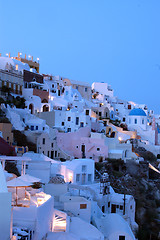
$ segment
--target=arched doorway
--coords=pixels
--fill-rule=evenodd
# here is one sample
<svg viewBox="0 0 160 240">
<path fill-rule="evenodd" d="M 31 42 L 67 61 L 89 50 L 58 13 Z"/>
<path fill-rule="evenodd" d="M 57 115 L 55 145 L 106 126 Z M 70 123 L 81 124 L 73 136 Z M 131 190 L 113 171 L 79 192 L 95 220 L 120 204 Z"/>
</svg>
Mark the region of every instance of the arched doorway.
<svg viewBox="0 0 160 240">
<path fill-rule="evenodd" d="M 29 107 L 30 111 L 31 109 L 31 114 L 33 114 L 33 110 L 34 108 L 33 104 L 30 104 Z"/>
<path fill-rule="evenodd" d="M 48 112 L 49 110 L 49 106 L 48 105 L 44 105 L 43 108 L 43 112 Z"/>
</svg>

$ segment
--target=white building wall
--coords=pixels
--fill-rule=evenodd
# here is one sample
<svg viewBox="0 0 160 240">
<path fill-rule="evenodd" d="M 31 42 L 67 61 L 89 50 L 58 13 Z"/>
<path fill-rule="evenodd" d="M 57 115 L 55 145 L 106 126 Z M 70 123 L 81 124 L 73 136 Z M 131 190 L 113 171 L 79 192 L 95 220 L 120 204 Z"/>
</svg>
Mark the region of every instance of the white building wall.
<svg viewBox="0 0 160 240">
<path fill-rule="evenodd" d="M 10 238 L 10 232 L 11 216 L 11 193 L 9 192 L 0 192 L 0 239 L 5 240 L 11 239 Z"/>
<path fill-rule="evenodd" d="M 75 215 L 75 216 L 79 217 L 89 223 L 90 223 L 91 217 L 91 202 L 81 197 L 69 196 L 65 196 L 63 197 L 64 196 L 60 197 L 60 201 L 64 202 L 64 211 L 69 211 Z M 81 203 L 84 207 L 86 207 L 87 208 L 81 209 Z"/>
</svg>

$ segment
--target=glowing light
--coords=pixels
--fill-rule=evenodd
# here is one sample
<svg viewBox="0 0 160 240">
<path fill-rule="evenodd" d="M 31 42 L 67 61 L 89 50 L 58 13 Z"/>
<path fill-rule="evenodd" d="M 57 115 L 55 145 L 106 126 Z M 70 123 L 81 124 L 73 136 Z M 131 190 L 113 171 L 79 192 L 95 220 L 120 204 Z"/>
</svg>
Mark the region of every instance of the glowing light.
<svg viewBox="0 0 160 240">
<path fill-rule="evenodd" d="M 122 141 L 122 138 L 120 137 L 117 139 L 120 141 Z"/>
<path fill-rule="evenodd" d="M 68 174 L 69 182 L 72 182 L 73 177 L 72 173 L 70 173 Z"/>
<path fill-rule="evenodd" d="M 9 56 L 8 52 L 7 54 L 6 52 L 6 56 Z"/>
<path fill-rule="evenodd" d="M 37 58 L 37 62 L 38 61 L 41 59 Z"/>
</svg>

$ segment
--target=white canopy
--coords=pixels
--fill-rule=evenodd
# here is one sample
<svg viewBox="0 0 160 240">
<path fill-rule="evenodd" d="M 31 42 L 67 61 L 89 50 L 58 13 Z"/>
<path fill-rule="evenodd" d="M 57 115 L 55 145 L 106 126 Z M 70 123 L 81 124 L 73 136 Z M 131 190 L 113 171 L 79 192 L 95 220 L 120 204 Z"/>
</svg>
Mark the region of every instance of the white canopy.
<svg viewBox="0 0 160 240">
<path fill-rule="evenodd" d="M 33 184 L 30 182 L 24 181 L 18 178 L 15 178 L 7 182 L 7 187 L 25 187 L 30 186 Z"/>
<path fill-rule="evenodd" d="M 40 179 L 35 177 L 28 174 L 24 174 L 26 175 L 23 175 L 19 177 L 18 178 L 18 179 L 23 180 L 23 181 L 32 183 L 36 182 L 40 182 L 42 180 Z"/>
</svg>

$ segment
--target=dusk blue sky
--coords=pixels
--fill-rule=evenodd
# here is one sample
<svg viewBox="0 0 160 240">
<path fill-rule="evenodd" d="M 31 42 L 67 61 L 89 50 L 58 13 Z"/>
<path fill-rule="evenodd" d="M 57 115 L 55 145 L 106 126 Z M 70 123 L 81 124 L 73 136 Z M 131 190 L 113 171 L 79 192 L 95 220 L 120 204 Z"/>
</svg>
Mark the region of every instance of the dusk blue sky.
<svg viewBox="0 0 160 240">
<path fill-rule="evenodd" d="M 16 56 L 18 51 L 28 55 L 32 55 L 35 58 L 40 57 L 40 72 L 58 75 L 81 81 L 89 82 L 90 84 L 95 81 L 101 81 L 109 83 L 114 90 L 116 96 L 122 99 L 134 101 L 138 103 L 146 103 L 150 109 L 154 109 L 156 113 L 160 113 L 159 101 L 160 95 L 160 0 L 49 0 L 31 0 L 24 1 L 22 0 L 0 0 L 0 52 L 4 55 L 10 51 L 11 56 Z"/>
</svg>

